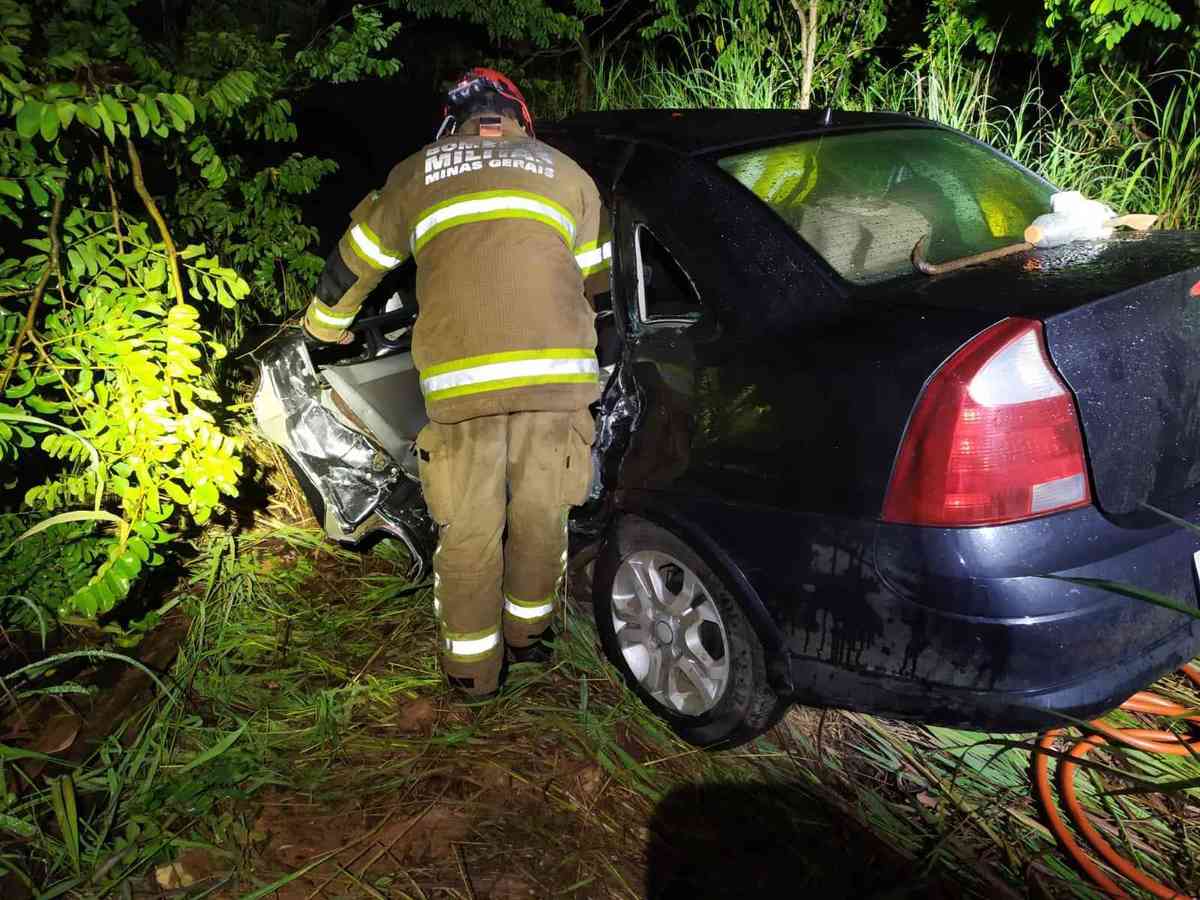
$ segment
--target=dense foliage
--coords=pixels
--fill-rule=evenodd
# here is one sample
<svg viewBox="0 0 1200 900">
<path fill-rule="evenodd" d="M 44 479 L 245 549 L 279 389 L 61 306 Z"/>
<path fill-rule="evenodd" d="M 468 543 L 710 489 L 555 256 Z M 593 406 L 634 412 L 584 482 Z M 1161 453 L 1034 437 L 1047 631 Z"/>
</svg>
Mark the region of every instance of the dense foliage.
<svg viewBox="0 0 1200 900">
<path fill-rule="evenodd" d="M 202 524 L 239 490 L 241 440 L 222 426 L 211 365 L 227 352 L 212 330 L 236 336 L 248 309 L 283 314 L 280 273 L 310 285 L 321 265 L 310 249 L 316 231 L 303 225 L 293 197 L 310 191 L 335 167 L 329 161 L 293 154 L 255 172 L 241 154 L 257 143 L 296 140 L 289 94 L 320 78 L 338 81 L 396 72 L 396 61 L 371 55 L 389 44 L 399 25 L 384 26 L 377 13 L 355 9 L 348 24 L 337 24 L 301 52 L 289 51 L 283 37 L 260 38 L 254 28 L 242 27 L 225 4 L 208 4 L 172 49 L 156 41 L 132 17 L 135 0 L 72 0 L 67 3 L 0 1 L 0 213 L 14 233 L 0 261 L 0 456 L 13 474 L 7 487 L 20 490 L 25 512 L 4 518 L 0 589 L 9 601 L 30 597 L 55 609 L 94 617 L 124 599 L 144 567 L 164 560 L 157 548 L 190 523 Z M 157 200 L 147 185 L 143 156 L 168 191 Z M 56 540 L 23 545 L 48 527 Z M 28 566 L 31 553 L 50 565 Z"/>
</svg>

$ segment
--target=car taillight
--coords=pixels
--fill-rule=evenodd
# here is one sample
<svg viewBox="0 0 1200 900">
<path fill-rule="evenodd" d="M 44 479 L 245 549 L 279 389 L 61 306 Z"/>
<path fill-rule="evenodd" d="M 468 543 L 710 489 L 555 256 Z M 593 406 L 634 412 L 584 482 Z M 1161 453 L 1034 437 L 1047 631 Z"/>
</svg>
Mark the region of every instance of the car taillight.
<svg viewBox="0 0 1200 900">
<path fill-rule="evenodd" d="M 952 526 L 1002 524 L 1091 503 L 1081 432 L 1073 398 L 1047 359 L 1040 322 L 1011 317 L 985 330 L 956 352 L 934 375 L 922 393 L 905 434 L 882 511 L 886 521 L 925 525 Z"/>
</svg>

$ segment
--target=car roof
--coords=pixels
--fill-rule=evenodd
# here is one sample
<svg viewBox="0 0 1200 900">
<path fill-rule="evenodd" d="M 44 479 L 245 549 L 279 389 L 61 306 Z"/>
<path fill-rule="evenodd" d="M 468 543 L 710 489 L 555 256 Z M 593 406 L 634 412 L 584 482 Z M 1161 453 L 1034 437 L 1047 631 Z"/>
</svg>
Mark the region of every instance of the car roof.
<svg viewBox="0 0 1200 900">
<path fill-rule="evenodd" d="M 561 121 L 537 125 L 540 134 L 573 142 L 599 138 L 633 143 L 650 142 L 690 157 L 726 149 L 766 144 L 789 139 L 802 139 L 823 134 L 888 127 L 936 126 L 933 122 L 897 113 L 874 113 L 816 110 L 710 110 L 655 109 L 580 113 Z"/>
</svg>

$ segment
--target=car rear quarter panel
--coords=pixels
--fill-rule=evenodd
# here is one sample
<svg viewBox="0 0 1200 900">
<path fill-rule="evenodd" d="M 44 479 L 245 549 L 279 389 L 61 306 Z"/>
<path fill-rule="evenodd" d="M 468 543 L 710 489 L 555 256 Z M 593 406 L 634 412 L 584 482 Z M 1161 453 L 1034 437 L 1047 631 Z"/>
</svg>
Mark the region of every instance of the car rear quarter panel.
<svg viewBox="0 0 1200 900">
<path fill-rule="evenodd" d="M 908 292 L 849 295 L 773 220 L 744 207 L 749 200 L 691 162 L 667 166 L 658 154 L 638 151 L 617 197 L 653 228 L 695 281 L 713 315 L 709 326 L 646 327 L 624 309 L 628 331 L 623 367 L 636 386 L 636 425 L 630 429 L 615 481 L 618 507 L 655 510 L 716 546 L 749 586 L 792 662 L 797 695 L 810 702 L 870 709 L 983 727 L 1032 727 L 1054 720 L 1048 709 L 1091 714 L 1195 650 L 1196 629 L 1173 612 L 1045 576 L 1143 579 L 1142 584 L 1193 598 L 1188 536 L 1161 529 L 1122 529 L 1092 508 L 1001 528 L 929 529 L 880 524 L 878 518 L 891 469 L 909 414 L 926 380 L 962 343 L 1007 314 L 995 306 L 925 307 Z M 630 226 L 626 220 L 618 234 L 617 302 L 637 295 Z"/>
</svg>

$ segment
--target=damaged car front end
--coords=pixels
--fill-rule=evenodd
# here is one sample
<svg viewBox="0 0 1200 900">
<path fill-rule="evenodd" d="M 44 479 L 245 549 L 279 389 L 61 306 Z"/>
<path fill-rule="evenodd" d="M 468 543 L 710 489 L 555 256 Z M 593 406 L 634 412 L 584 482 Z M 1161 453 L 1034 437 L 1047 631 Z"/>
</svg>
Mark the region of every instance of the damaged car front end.
<svg viewBox="0 0 1200 900">
<path fill-rule="evenodd" d="M 409 551 L 414 581 L 427 574 L 438 532 L 423 503 L 413 442 L 426 417 L 406 338 L 412 317 L 386 313 L 364 319 L 356 328 L 356 343 L 346 348 L 310 343 L 298 328 L 256 342 L 243 356 L 251 360 L 258 384 L 253 397 L 254 417 L 263 436 L 282 450 L 326 536 L 342 544 L 358 545 L 382 535 L 399 539 Z"/>
</svg>

